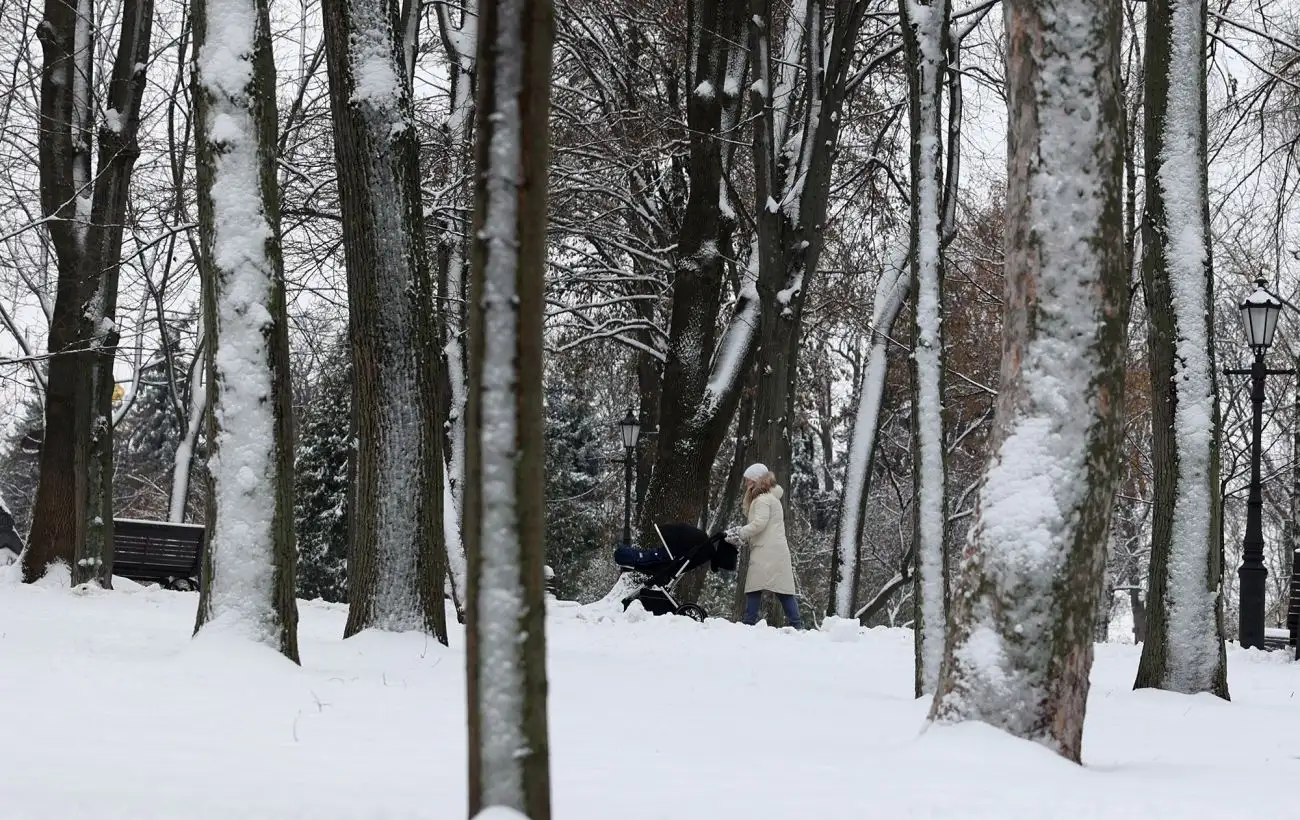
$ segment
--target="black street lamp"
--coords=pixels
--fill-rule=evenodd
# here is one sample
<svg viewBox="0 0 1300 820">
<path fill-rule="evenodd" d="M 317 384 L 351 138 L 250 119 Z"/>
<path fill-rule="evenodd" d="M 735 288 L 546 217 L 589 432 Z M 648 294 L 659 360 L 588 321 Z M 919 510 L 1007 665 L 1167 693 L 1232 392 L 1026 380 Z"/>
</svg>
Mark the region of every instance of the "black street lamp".
<svg viewBox="0 0 1300 820">
<path fill-rule="evenodd" d="M 631 546 L 631 525 L 633 468 L 635 457 L 635 449 L 641 433 L 641 426 L 632 408 L 628 408 L 626 416 L 620 421 L 618 425 L 625 452 L 624 464 L 625 468 L 625 503 L 623 533 L 623 546 Z"/>
<path fill-rule="evenodd" d="M 1248 343 L 1255 355 L 1250 370 L 1225 370 L 1230 375 L 1251 375 L 1252 426 L 1251 431 L 1251 474 L 1248 499 L 1246 531 L 1243 541 L 1243 559 L 1239 571 L 1239 641 L 1242 647 L 1263 649 L 1265 645 L 1265 620 L 1267 568 L 1264 563 L 1264 542 L 1262 528 L 1261 457 L 1262 411 L 1265 394 L 1265 376 L 1291 374 L 1293 370 L 1271 370 L 1265 366 L 1265 354 L 1272 344 L 1283 302 L 1265 289 L 1266 280 L 1256 280 L 1257 290 L 1240 303 L 1240 311 Z"/>
</svg>

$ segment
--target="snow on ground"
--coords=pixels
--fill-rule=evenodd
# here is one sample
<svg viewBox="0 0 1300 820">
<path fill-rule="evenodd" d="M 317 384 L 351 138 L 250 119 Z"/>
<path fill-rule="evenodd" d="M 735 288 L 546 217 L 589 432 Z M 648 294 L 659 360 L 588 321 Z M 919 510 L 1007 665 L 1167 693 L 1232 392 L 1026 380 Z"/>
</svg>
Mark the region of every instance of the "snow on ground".
<svg viewBox="0 0 1300 820">
<path fill-rule="evenodd" d="M 1290 785 L 1300 773 L 1300 669 L 1281 653 L 1229 652 L 1233 702 L 1130 689 L 1139 652 L 1131 646 L 1099 646 L 1081 769 L 978 724 L 921 731 L 929 702 L 912 699 L 912 638 L 906 630 L 854 630 L 839 622 L 824 632 L 803 634 L 670 617 L 634 619 L 592 607 L 558 604 L 548 620 L 554 810 L 557 820 L 722 820 L 907 818 L 1024 819 L 1295 817 Z M 466 816 L 463 633 L 446 649 L 415 634 L 366 633 L 343 642 L 344 608 L 318 602 L 300 602 L 301 670 L 265 648 L 219 635 L 190 639 L 197 596 L 123 583 L 121 591 L 76 593 L 58 585 L 20 586 L 12 568 L 0 568 L 0 817 L 113 820 L 455 819 Z"/>
</svg>

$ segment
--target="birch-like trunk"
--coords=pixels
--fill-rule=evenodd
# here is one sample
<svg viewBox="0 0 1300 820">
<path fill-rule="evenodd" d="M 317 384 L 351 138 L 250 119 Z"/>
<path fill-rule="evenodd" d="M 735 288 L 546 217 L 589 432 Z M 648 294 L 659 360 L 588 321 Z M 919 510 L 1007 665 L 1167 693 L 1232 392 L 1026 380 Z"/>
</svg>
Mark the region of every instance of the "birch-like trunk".
<svg viewBox="0 0 1300 820">
<path fill-rule="evenodd" d="M 911 359 L 913 448 L 916 467 L 913 544 L 916 563 L 914 601 L 915 696 L 936 691 L 943 655 L 948 593 L 947 512 L 945 446 L 943 425 L 944 363 L 942 329 L 943 272 L 941 254 L 943 171 L 943 132 L 942 113 L 949 47 L 949 0 L 899 0 L 910 90 L 911 177 L 910 263 L 916 294 L 913 300 L 914 344 Z"/>
<path fill-rule="evenodd" d="M 414 126 L 399 5 L 395 0 L 325 0 L 323 12 L 348 283 L 351 352 L 353 427 L 356 445 L 354 483 L 349 499 L 349 615 L 344 634 L 350 636 L 371 627 L 394 631 L 422 630 L 447 643 L 444 585 L 447 569 L 443 527 L 442 444 L 436 399 L 439 364 L 433 315 L 433 282 L 426 252 L 420 186 L 418 135 Z"/>
<path fill-rule="evenodd" d="M 892 328 L 904 305 L 911 278 L 904 245 L 887 263 L 876 289 L 873 306 L 871 343 L 858 392 L 858 401 L 846 465 L 844 488 L 837 525 L 831 565 L 832 590 L 829 599 L 828 614 L 843 618 L 854 617 L 862 538 L 871 470 L 873 465 L 888 365 L 888 353 Z"/>
<path fill-rule="evenodd" d="M 469 815 L 497 806 L 517 810 L 532 820 L 549 820 L 551 815 L 544 624 L 544 455 L 542 369 L 550 83 L 554 19 L 550 0 L 498 0 L 480 8 L 475 202 L 469 320 L 469 368 L 464 531 L 468 560 L 468 644 L 467 648 Z"/>
<path fill-rule="evenodd" d="M 208 537 L 196 631 L 213 628 L 229 629 L 274 647 L 294 662 L 298 661 L 295 568 L 292 421 L 287 320 L 275 163 L 277 120 L 275 73 L 267 0 L 195 0 L 192 9 L 195 49 L 196 150 L 201 259 L 207 356 L 209 470 Z"/>
<path fill-rule="evenodd" d="M 1145 131 L 1146 214 L 1143 223 L 1143 278 L 1147 305 L 1152 394 L 1154 497 L 1146 635 L 1135 685 L 1187 693 L 1208 692 L 1228 698 L 1219 537 L 1219 424 L 1217 380 L 1213 356 L 1214 318 L 1206 153 L 1206 0 L 1152 0 L 1146 8 Z"/>
<path fill-rule="evenodd" d="M 189 389 L 190 393 L 185 434 L 178 446 L 173 462 L 173 477 L 168 520 L 173 523 L 184 523 L 190 488 L 190 478 L 192 473 L 195 449 L 205 416 L 208 391 L 203 383 L 202 366 L 200 357 L 204 356 L 202 346 L 195 352 L 195 361 L 190 370 Z M 205 335 L 200 321 L 200 340 Z"/>
<path fill-rule="evenodd" d="M 1103 571 L 1121 439 L 1128 298 L 1123 229 L 1123 126 L 1119 71 L 1120 9 L 1117 0 L 1011 0 L 1004 7 L 1008 43 L 1009 145 L 1006 245 L 1006 309 L 1001 377 L 989 463 L 979 495 L 976 521 L 963 556 L 952 604 L 952 632 L 931 717 L 940 722 L 979 720 L 1079 761 L 1093 649 L 1092 633 L 1100 575 Z"/>
<path fill-rule="evenodd" d="M 476 44 L 478 27 L 478 0 L 465 0 L 457 20 L 447 3 L 436 3 L 437 18 L 449 68 L 450 108 L 444 132 L 448 159 L 446 191 L 449 198 L 436 229 L 438 276 L 438 324 L 445 372 L 440 383 L 444 448 L 444 538 L 453 597 L 459 616 L 464 619 L 467 592 L 466 559 L 461 522 L 464 497 L 465 455 L 465 416 L 468 390 L 465 346 L 466 320 L 465 301 L 467 273 L 468 222 L 460 215 L 469 211 L 473 194 L 472 167 L 475 109 Z"/>
<path fill-rule="evenodd" d="M 87 480 L 93 404 L 90 388 L 88 347 L 95 331 L 88 312 L 99 278 L 87 279 L 82 265 L 91 201 L 92 132 L 91 126 L 94 49 L 92 0 L 46 0 L 43 19 L 36 32 L 42 46 L 39 159 L 41 204 L 54 250 L 58 277 L 48 339 L 49 361 L 45 395 L 45 434 L 41 445 L 39 478 L 32 509 L 32 525 L 22 560 L 24 582 L 40 579 L 51 564 L 62 562 L 70 567 L 84 550 L 87 519 Z"/>
<path fill-rule="evenodd" d="M 123 235 L 134 167 L 140 153 L 138 137 L 154 13 L 152 0 L 123 0 L 120 37 L 109 86 L 106 115 L 99 129 L 99 157 L 87 238 L 81 261 L 83 282 L 98 282 L 90 307 L 95 335 L 89 354 L 89 387 L 92 410 L 88 458 L 86 539 L 80 543 L 72 575 L 73 585 L 93 581 L 104 587 L 111 587 L 113 560 L 113 415 L 114 369 L 119 337 L 115 322 Z"/>
</svg>

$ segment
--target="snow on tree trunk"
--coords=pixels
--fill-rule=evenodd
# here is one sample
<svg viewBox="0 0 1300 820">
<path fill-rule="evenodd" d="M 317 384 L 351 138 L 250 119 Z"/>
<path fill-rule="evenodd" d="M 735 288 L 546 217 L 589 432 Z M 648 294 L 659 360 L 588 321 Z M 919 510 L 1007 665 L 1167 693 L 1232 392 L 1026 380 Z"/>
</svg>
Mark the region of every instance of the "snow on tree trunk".
<svg viewBox="0 0 1300 820">
<path fill-rule="evenodd" d="M 422 630 L 447 643 L 444 591 L 446 564 L 443 523 L 442 440 L 436 403 L 438 356 L 433 315 L 433 283 L 425 247 L 419 173 L 419 137 L 413 125 L 411 93 L 405 75 L 404 42 L 396 0 L 326 0 L 323 11 L 348 282 L 356 471 L 349 512 L 349 615 L 345 629 L 347 637 L 371 627 L 395 631 Z"/>
<path fill-rule="evenodd" d="M 916 463 L 916 496 L 913 533 L 915 559 L 915 692 L 918 697 L 936 690 L 943 656 L 948 590 L 947 511 L 942 404 L 944 393 L 942 323 L 943 272 L 941 254 L 943 163 L 941 109 L 949 48 L 949 0 L 934 0 L 930 3 L 900 0 L 910 90 L 911 182 L 910 263 L 916 288 L 913 310 L 915 333 L 912 355 L 913 409 L 913 447 Z"/>
<path fill-rule="evenodd" d="M 79 543 L 72 575 L 73 585 L 92 581 L 104 587 L 111 587 L 113 560 L 113 418 L 114 368 L 120 331 L 115 326 L 123 232 L 127 219 L 131 180 L 140 149 L 137 142 L 154 14 L 152 0 L 124 0 L 121 13 L 121 34 L 109 86 L 107 112 L 99 132 L 99 160 L 86 239 L 81 260 L 82 280 L 98 284 L 90 305 L 94 335 L 89 356 L 89 388 L 92 415 L 88 456 L 86 538 Z"/>
<path fill-rule="evenodd" d="M 445 136 L 450 163 L 447 176 L 451 184 L 444 187 L 448 200 L 440 210 L 438 265 L 439 324 L 445 373 L 441 385 L 445 460 L 444 535 L 452 593 L 459 614 L 463 617 L 466 604 L 467 572 L 461 520 L 464 496 L 465 456 L 465 414 L 468 390 L 463 339 L 465 331 L 464 300 L 467 274 L 466 253 L 468 225 L 461 215 L 469 210 L 472 193 L 472 146 L 474 117 L 477 26 L 477 0 L 466 0 L 457 21 L 446 3 L 438 3 L 435 8 L 449 67 L 451 90 Z"/>
<path fill-rule="evenodd" d="M 689 40 L 694 46 L 687 81 L 690 92 L 685 104 L 691 144 L 687 172 L 691 185 L 677 237 L 666 359 L 662 371 L 662 384 L 656 457 L 642 512 L 640 531 L 643 547 L 654 544 L 653 524 L 671 521 L 698 523 L 707 499 L 710 468 L 724 438 L 718 428 L 726 429 L 739 401 L 739 377 L 749 358 L 752 329 L 734 320 L 747 309 L 753 293 L 742 290 L 731 321 L 720 340 L 717 333 L 724 281 L 724 261 L 721 249 L 729 245 L 735 219 L 724 206 L 725 195 L 722 125 L 725 111 L 739 93 L 741 68 L 735 59 L 743 29 L 744 10 L 739 3 L 705 0 L 696 5 Z"/>
<path fill-rule="evenodd" d="M 989 463 L 979 495 L 976 521 L 963 555 L 952 605 L 952 631 L 931 718 L 941 722 L 980 720 L 1078 761 L 1093 652 L 1092 632 L 1099 580 L 1104 565 L 1122 428 L 1125 346 L 1128 307 L 1122 212 L 1122 115 L 1119 79 L 1120 7 L 1116 0 L 1013 0 L 1004 6 L 1008 38 L 1009 146 L 1006 252 L 1006 309 L 1001 379 Z"/>
<path fill-rule="evenodd" d="M 276 110 L 274 61 L 266 0 L 196 0 L 192 8 L 196 62 L 195 93 L 201 264 L 208 363 L 209 455 L 208 539 L 196 632 L 220 626 L 272 646 L 297 662 L 292 426 L 286 305 L 279 239 L 279 202 L 275 171 Z"/>
<path fill-rule="evenodd" d="M 190 394 L 186 430 L 174 456 L 168 521 L 174 523 L 184 523 L 196 445 L 206 414 L 208 392 L 203 382 L 203 375 L 200 362 L 201 351 L 196 351 L 194 363 L 190 371 L 189 390 Z M 200 317 L 200 327 L 199 338 L 204 338 L 205 333 Z"/>
<path fill-rule="evenodd" d="M 873 306 L 871 344 L 858 393 L 858 402 L 846 465 L 844 488 L 832 556 L 832 590 L 828 614 L 843 618 L 853 618 L 865 508 L 888 367 L 888 350 L 892 328 L 901 310 L 909 288 L 910 274 L 907 265 L 907 245 L 903 244 L 888 261 L 876 289 Z"/>
<path fill-rule="evenodd" d="M 1213 280 L 1210 254 L 1206 148 L 1205 0 L 1155 0 L 1147 5 L 1146 124 L 1145 133 L 1146 217 L 1143 221 L 1143 274 L 1149 317 L 1155 481 L 1147 630 L 1136 686 L 1228 697 L 1221 586 L 1218 389 L 1213 353 L 1214 323 Z"/>
<path fill-rule="evenodd" d="M 463 527 L 468 560 L 468 687 L 469 813 L 498 806 L 519 810 L 534 820 L 550 820 L 550 797 L 544 623 L 544 458 L 542 366 L 551 57 L 555 21 L 549 0 L 500 0 L 480 8 L 475 202 L 469 320 L 469 388 L 466 421 L 466 477 Z"/>
</svg>

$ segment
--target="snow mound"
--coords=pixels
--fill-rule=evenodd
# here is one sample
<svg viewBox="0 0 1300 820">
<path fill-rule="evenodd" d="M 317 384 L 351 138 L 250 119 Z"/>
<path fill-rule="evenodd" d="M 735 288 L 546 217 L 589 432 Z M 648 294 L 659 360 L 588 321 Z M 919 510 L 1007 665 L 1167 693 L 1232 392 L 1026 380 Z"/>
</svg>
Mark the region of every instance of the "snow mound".
<svg viewBox="0 0 1300 820">
<path fill-rule="evenodd" d="M 64 563 L 60 561 L 52 564 L 48 567 L 46 573 L 33 585 L 39 588 L 65 591 L 71 589 L 71 575 L 70 568 Z"/>
<path fill-rule="evenodd" d="M 856 642 L 859 638 L 860 625 L 856 619 L 828 616 L 822 623 L 821 629 L 828 634 L 829 640 L 836 643 L 849 643 Z"/>
</svg>

